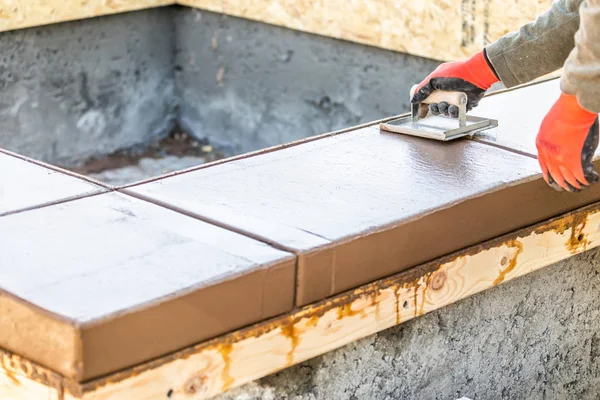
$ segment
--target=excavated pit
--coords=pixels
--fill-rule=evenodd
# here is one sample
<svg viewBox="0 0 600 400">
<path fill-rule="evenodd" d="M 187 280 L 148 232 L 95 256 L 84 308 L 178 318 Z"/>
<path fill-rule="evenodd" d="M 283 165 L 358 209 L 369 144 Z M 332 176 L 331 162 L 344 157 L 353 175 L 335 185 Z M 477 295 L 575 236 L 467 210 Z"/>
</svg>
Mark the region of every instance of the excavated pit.
<svg viewBox="0 0 600 400">
<path fill-rule="evenodd" d="M 408 93 L 411 85 L 423 78 L 439 62 L 264 24 L 179 6 L 171 6 L 0 33 L 0 147 L 116 185 L 122 185 L 222 158 L 260 149 L 397 114 L 408 110 Z"/>
<path fill-rule="evenodd" d="M 176 128 L 165 139 L 153 141 L 150 145 L 120 150 L 111 154 L 87 159 L 80 166 L 68 168 L 72 171 L 114 186 L 122 186 L 172 172 L 197 166 L 205 163 L 219 160 L 226 157 L 223 153 L 215 149 L 206 139 L 199 140 Z"/>
</svg>

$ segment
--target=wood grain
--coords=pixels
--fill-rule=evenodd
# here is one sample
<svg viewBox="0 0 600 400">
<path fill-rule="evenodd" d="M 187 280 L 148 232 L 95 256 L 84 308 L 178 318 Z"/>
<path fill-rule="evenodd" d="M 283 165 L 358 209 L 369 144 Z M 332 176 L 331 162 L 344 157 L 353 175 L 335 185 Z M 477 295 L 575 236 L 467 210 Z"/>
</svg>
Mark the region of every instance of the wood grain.
<svg viewBox="0 0 600 400">
<path fill-rule="evenodd" d="M 0 393 L 3 400 L 32 400 L 36 399 L 45 400 L 59 400 L 59 393 L 55 388 L 51 388 L 32 380 L 9 372 L 5 370 L 0 369 Z"/>
<path fill-rule="evenodd" d="M 180 4 L 258 21 L 311 33 L 444 61 L 465 57 L 474 53 L 503 35 L 518 29 L 521 24 L 535 19 L 537 15 L 551 6 L 551 0 L 531 0 L 526 2 L 514 0 L 459 0 L 417 1 L 373 0 L 360 1 L 336 0 L 303 1 L 297 0 L 179 0 Z"/>
<path fill-rule="evenodd" d="M 323 0 L 313 1 L 291 0 L 64 0 L 5 0 L 0 3 L 0 31 L 4 31 L 173 4 L 179 4 L 325 36 L 440 60 L 450 60 L 470 55 L 505 34 L 514 31 L 522 24 L 532 20 L 551 5 L 551 0 L 531 0 L 526 2 L 515 0 L 450 0 L 401 2 L 393 0 Z"/>
<path fill-rule="evenodd" d="M 80 386 L 66 385 L 65 399 L 105 400 L 121 400 L 137 398 L 162 399 L 170 392 L 170 399 L 204 399 L 330 351 L 357 340 L 540 269 L 581 252 L 597 247 L 600 243 L 600 203 L 558 218 L 476 246 L 439 261 L 428 264 L 302 309 L 294 313 L 183 351 L 149 364 Z"/>
<path fill-rule="evenodd" d="M 0 350 L 0 399 L 5 400 L 62 400 L 62 391 L 61 380 L 59 376 L 36 365 L 22 358 Z"/>
<path fill-rule="evenodd" d="M 175 0 L 25 0 L 1 0 L 0 5 L 0 32 L 5 31 L 87 18 L 167 5 L 176 4 Z"/>
</svg>

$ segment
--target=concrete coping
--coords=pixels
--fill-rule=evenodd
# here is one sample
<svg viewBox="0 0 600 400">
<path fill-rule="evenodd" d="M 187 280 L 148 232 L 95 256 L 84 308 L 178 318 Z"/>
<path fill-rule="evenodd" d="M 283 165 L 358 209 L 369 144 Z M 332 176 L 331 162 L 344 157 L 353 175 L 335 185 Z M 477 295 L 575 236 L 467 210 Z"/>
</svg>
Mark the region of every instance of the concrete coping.
<svg viewBox="0 0 600 400">
<path fill-rule="evenodd" d="M 573 194 L 552 191 L 543 181 L 531 148 L 546 106 L 560 93 L 557 79 L 487 96 L 476 113 L 499 120 L 499 127 L 471 140 L 443 143 L 381 132 L 372 124 L 164 176 L 125 187 L 52 203 L 45 201 L 0 218 L 0 296 L 3 370 L 56 389 L 55 379 L 66 398 L 107 395 L 119 390 L 132 398 L 148 398 L 163 393 L 198 393 L 202 399 L 294 364 L 597 246 L 600 242 L 599 187 Z M 0 175 L 1 186 L 15 170 Z"/>
</svg>

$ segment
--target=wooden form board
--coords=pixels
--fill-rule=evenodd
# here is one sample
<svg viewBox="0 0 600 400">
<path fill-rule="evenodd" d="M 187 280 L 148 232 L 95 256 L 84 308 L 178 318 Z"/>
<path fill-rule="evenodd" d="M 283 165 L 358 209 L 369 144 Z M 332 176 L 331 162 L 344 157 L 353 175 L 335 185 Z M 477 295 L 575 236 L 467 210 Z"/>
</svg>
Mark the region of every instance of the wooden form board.
<svg viewBox="0 0 600 400">
<path fill-rule="evenodd" d="M 58 397 L 67 400 L 83 399 L 87 400 L 172 399 L 206 399 L 240 385 L 255 380 L 424 314 L 550 265 L 600 245 L 600 202 L 565 215 L 475 246 L 447 257 L 298 310 L 292 313 L 187 349 L 146 364 L 81 385 L 65 380 L 57 380 L 56 375 L 17 357 L 2 353 L 4 362 L 0 364 L 0 397 L 10 394 L 12 398 L 29 400 L 53 398 L 56 390 L 62 390 Z M 30 365 L 22 369 L 18 365 Z"/>
<path fill-rule="evenodd" d="M 60 376 L 54 373 L 36 365 L 18 356 L 0 350 L 0 399 L 5 400 L 62 400 L 63 396 L 62 381 Z"/>
<path fill-rule="evenodd" d="M 0 32 L 75 20 L 149 8 L 167 5 L 175 4 L 175 0 L 1 0 L 0 5 Z"/>
<path fill-rule="evenodd" d="M 4 0 L 0 5 L 0 31 L 9 30 L 177 3 L 188 6 L 276 25 L 311 33 L 439 60 L 451 60 L 472 54 L 498 38 L 517 29 L 521 25 L 534 19 L 551 5 L 551 0 L 435 0 L 412 1 L 380 0 L 321 0 L 317 1 L 287 0 L 38 0 L 31 1 L 15 0 Z"/>
<path fill-rule="evenodd" d="M 450 60 L 464 57 L 479 51 L 484 46 L 506 34 L 518 29 L 520 25 L 534 20 L 537 15 L 550 7 L 552 0 L 437 0 L 408 1 L 386 0 L 325 0 L 313 1 L 291 0 L 179 0 L 181 4 L 303 31 L 439 60 Z"/>
</svg>

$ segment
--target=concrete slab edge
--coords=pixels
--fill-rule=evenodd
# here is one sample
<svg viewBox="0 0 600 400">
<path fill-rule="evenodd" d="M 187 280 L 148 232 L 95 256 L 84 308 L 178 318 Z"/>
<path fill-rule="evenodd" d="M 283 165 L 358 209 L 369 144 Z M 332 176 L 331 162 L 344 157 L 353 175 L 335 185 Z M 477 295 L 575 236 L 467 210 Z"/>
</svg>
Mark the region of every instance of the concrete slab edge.
<svg viewBox="0 0 600 400">
<path fill-rule="evenodd" d="M 16 214 L 55 205 L 102 194 L 113 190 L 115 189 L 106 184 L 95 180 L 49 164 L 29 158 L 13 152 L 0 148 L 0 154 L 4 154 L 55 172 L 88 182 L 96 186 L 96 188 L 74 196 L 59 198 L 55 200 L 47 202 L 42 202 L 35 205 L 5 212 L 0 212 L 0 217 Z"/>
<path fill-rule="evenodd" d="M 299 309 L 291 313 L 177 352 L 127 370 L 83 384 L 67 380 L 50 371 L 38 366 L 22 369 L 1 363 L 0 371 L 14 375 L 18 379 L 28 379 L 52 387 L 63 387 L 62 399 L 151 398 L 172 395 L 186 396 L 194 395 L 196 399 L 205 399 L 333 350 L 360 339 L 448 305 L 596 247 L 600 246 L 600 202 L 564 215 L 483 243 L 393 276 L 363 286 L 357 289 Z M 4 357 L 19 361 L 12 364 L 33 364 L 12 354 L 1 352 Z M 20 387 L 23 397 L 27 398 L 28 385 Z"/>
<path fill-rule="evenodd" d="M 114 187 L 105 183 L 86 176 L 58 167 L 54 165 L 30 158 L 20 154 L 12 152 L 6 149 L 0 148 L 0 153 L 2 153 L 36 165 L 52 170 L 59 173 L 83 180 L 103 188 L 110 190 L 114 190 Z"/>
</svg>

